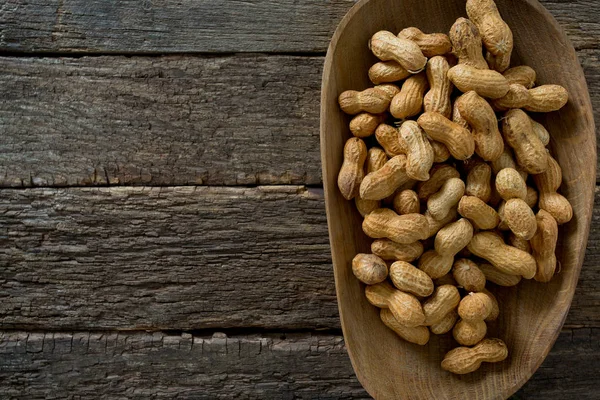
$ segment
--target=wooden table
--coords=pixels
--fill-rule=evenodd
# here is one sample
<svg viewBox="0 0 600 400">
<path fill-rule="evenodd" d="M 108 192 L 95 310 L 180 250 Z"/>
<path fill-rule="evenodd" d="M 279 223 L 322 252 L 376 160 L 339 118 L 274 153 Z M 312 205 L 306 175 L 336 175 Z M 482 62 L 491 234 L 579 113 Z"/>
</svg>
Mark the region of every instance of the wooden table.
<svg viewBox="0 0 600 400">
<path fill-rule="evenodd" d="M 323 203 L 318 134 L 320 77 L 327 44 L 337 23 L 354 2 L 350 0 L 263 1 L 140 0 L 0 0 L 0 398 L 200 399 L 231 398 L 313 399 L 368 398 L 353 374 L 340 332 Z M 563 331 L 546 361 L 515 398 L 600 399 L 597 378 L 600 374 L 600 210 L 595 215 L 588 251 L 574 303 Z M 544 4 L 562 24 L 578 50 L 596 109 L 600 111 L 600 24 L 598 0 L 544 0 Z"/>
</svg>

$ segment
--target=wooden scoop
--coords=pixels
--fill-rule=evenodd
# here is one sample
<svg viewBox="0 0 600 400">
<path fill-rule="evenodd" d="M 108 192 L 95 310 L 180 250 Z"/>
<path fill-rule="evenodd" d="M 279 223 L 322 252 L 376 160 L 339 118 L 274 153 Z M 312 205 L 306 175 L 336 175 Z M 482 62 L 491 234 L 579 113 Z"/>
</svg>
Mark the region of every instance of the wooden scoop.
<svg viewBox="0 0 600 400">
<path fill-rule="evenodd" d="M 440 363 L 446 352 L 457 345 L 449 335 L 433 337 L 425 347 L 407 343 L 384 325 L 379 316 L 379 310 L 369 304 L 365 298 L 364 287 L 352 274 L 351 260 L 358 253 L 370 253 L 370 240 L 361 230 L 362 219 L 353 201 L 345 201 L 337 187 L 337 175 L 341 166 L 344 142 L 351 136 L 348 126 L 350 118 L 340 110 L 337 100 L 339 94 L 348 89 L 361 90 L 372 86 L 366 72 L 377 60 L 366 46 L 371 36 L 380 29 L 397 33 L 405 27 L 416 26 L 426 33 L 441 32 L 446 33 L 458 17 L 465 16 L 465 0 L 360 0 L 348 13 L 338 27 L 331 41 L 324 66 L 321 105 L 321 149 L 328 221 L 338 301 L 343 332 L 352 363 L 359 380 L 370 394 L 377 399 L 505 399 L 518 390 L 532 375 L 544 360 L 560 332 L 571 304 L 584 256 L 593 206 L 596 177 L 596 146 L 594 122 L 587 86 L 574 49 L 561 28 L 550 14 L 535 0 L 496 0 L 500 13 L 513 31 L 515 44 L 512 65 L 531 65 L 537 72 L 537 84 L 555 83 L 564 86 L 570 94 L 569 103 L 558 112 L 535 115 L 536 119 L 543 123 L 552 135 L 550 148 L 563 169 L 563 183 L 561 190 L 573 206 L 574 218 L 561 227 L 557 253 L 560 269 L 549 284 L 523 280 L 518 286 L 496 290 L 501 310 L 499 319 L 489 327 L 488 337 L 497 337 L 505 340 L 510 354 L 503 363 L 485 364 L 476 372 L 461 376 L 454 375 L 441 369 Z"/>
</svg>

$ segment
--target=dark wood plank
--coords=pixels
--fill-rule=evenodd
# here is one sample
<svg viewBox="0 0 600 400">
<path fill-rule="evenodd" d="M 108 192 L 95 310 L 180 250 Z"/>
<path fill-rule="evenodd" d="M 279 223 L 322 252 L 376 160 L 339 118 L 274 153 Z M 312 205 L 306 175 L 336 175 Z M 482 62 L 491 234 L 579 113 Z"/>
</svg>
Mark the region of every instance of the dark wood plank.
<svg viewBox="0 0 600 400">
<path fill-rule="evenodd" d="M 300 328 L 337 327 L 338 321 L 322 193 L 321 189 L 280 186 L 252 188 L 204 187 L 150 188 L 112 188 L 53 190 L 0 190 L 0 326 L 7 327 L 90 329 L 188 329 L 243 326 Z"/>
<path fill-rule="evenodd" d="M 355 377 L 347 355 L 342 337 L 319 334 L 276 334 L 227 336 L 217 333 L 212 336 L 168 335 L 161 333 L 103 333 L 75 332 L 39 333 L 19 331 L 0 333 L 0 393 L 13 399 L 62 398 L 136 398 L 173 399 L 255 398 L 266 399 L 370 399 Z M 597 399 L 600 394 L 597 383 L 600 366 L 596 361 L 600 355 L 600 330 L 586 328 L 563 331 L 543 365 L 516 395 L 514 399 L 556 399 L 575 398 L 583 400 Z"/>
<path fill-rule="evenodd" d="M 321 178 L 318 137 L 318 102 L 323 59 L 319 57 L 251 56 L 189 57 L 176 56 L 156 58 L 99 57 L 72 59 L 0 58 L 0 134 L 0 186 L 56 186 L 117 184 L 188 185 L 320 184 Z"/>
<path fill-rule="evenodd" d="M 333 0 L 325 2 L 316 0 L 297 1 L 291 0 L 276 1 L 272 0 L 227 1 L 162 0 L 148 1 L 126 0 L 117 3 L 80 0 L 34 0 L 25 2 L 4 2 L 0 9 L 0 50 L 25 52 L 96 53 L 131 53 L 220 52 L 324 52 L 337 25 L 343 16 L 354 4 L 354 0 Z M 597 18 L 597 3 L 593 0 L 543 0 L 541 1 L 564 27 L 577 48 L 597 47 L 600 34 L 600 23 Z"/>
<path fill-rule="evenodd" d="M 339 328 L 339 323 L 322 190 L 279 186 L 250 188 L 189 187 L 177 188 L 145 188 L 139 187 L 0 190 L 0 329 L 184 329 L 258 327 L 274 329 Z M 566 326 L 600 327 L 597 308 L 600 303 L 600 207 L 596 207 L 585 264 Z"/>
<path fill-rule="evenodd" d="M 88 57 L 72 59 L 0 58 L 0 86 L 4 101 L 0 101 L 0 186 L 151 185 L 176 185 L 321 184 L 321 176 L 318 135 L 320 83 L 323 57 L 264 56 L 251 55 L 216 57 Z M 600 126 L 600 50 L 581 50 L 590 54 L 582 59 L 590 87 L 597 125 Z"/>
<path fill-rule="evenodd" d="M 246 52 L 304 52 L 325 51 L 332 33 L 340 19 L 353 4 L 354 0 L 336 0 L 324 2 L 317 0 L 298 1 L 292 0 L 209 1 L 181 0 L 158 0 L 148 1 L 128 0 L 113 2 L 78 0 L 35 0 L 24 3 L 5 2 L 0 10 L 0 49 L 13 51 L 88 52 L 115 53 Z"/>
</svg>

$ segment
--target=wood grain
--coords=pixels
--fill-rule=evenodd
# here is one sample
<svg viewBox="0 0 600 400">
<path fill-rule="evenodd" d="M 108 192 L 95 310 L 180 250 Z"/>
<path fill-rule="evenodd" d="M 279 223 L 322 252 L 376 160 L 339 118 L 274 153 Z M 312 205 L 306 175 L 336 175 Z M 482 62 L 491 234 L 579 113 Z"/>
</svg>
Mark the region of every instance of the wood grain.
<svg viewBox="0 0 600 400">
<path fill-rule="evenodd" d="M 336 0 L 325 2 L 317 0 L 297 1 L 291 0 L 209 1 L 179 0 L 157 0 L 149 1 L 125 0 L 117 2 L 74 0 L 34 0 L 25 2 L 5 2 L 0 10 L 0 24 L 2 28 L 0 38 L 0 49 L 12 51 L 39 52 L 150 53 L 217 52 L 324 52 L 337 23 L 353 4 L 354 0 Z"/>
<path fill-rule="evenodd" d="M 558 112 L 543 116 L 552 135 L 551 147 L 563 170 L 563 192 L 573 206 L 574 219 L 563 227 L 557 257 L 562 269 L 560 274 L 545 285 L 530 281 L 521 282 L 519 286 L 503 291 L 499 299 L 504 308 L 495 327 L 488 330 L 489 337 L 502 337 L 510 351 L 505 362 L 487 365 L 467 375 L 456 376 L 442 370 L 439 365 L 445 352 L 453 347 L 448 340 L 432 338 L 426 347 L 416 346 L 399 340 L 382 324 L 379 315 L 364 297 L 364 288 L 347 267 L 356 254 L 368 251 L 368 241 L 360 226 L 361 218 L 353 203 L 345 201 L 337 186 L 337 179 L 342 160 L 342 149 L 350 134 L 347 127 L 350 118 L 339 109 L 338 95 L 347 89 L 361 90 L 371 85 L 365 74 L 376 58 L 365 46 L 373 32 L 385 29 L 395 32 L 406 26 L 418 26 L 425 31 L 446 32 L 456 19 L 464 13 L 464 1 L 431 0 L 425 1 L 361 0 L 344 18 L 333 36 L 324 67 L 321 103 L 321 151 L 327 214 L 341 324 L 357 378 L 374 398 L 439 399 L 457 399 L 469 392 L 469 397 L 492 400 L 504 399 L 517 391 L 542 363 L 559 334 L 571 304 L 584 258 L 592 214 L 596 176 L 596 141 L 592 107 L 585 79 L 574 49 L 552 16 L 535 0 L 496 0 L 498 8 L 514 34 L 515 45 L 512 63 L 528 65 L 537 70 L 537 83 L 557 83 L 569 91 L 569 104 Z M 557 54 L 561 54 L 560 62 L 548 62 Z M 377 346 L 370 346 L 374 337 L 378 338 Z M 396 378 L 392 381 L 387 378 L 390 374 Z M 409 14 L 405 10 L 419 10 Z"/>
<path fill-rule="evenodd" d="M 0 58 L 0 86 L 6 101 L 0 102 L 0 186 L 159 185 L 181 185 L 318 184 L 322 182 L 319 156 L 318 127 L 318 101 L 323 57 L 239 55 L 219 57 L 91 57 L 58 59 L 52 58 Z M 582 58 L 596 112 L 596 124 L 600 127 L 600 50 Z"/>
<path fill-rule="evenodd" d="M 310 329 L 340 327 L 336 301 L 322 190 L 279 186 L 251 188 L 183 187 L 147 188 L 137 187 L 0 190 L 0 329 L 101 329 L 182 329 L 225 328 Z M 600 207 L 596 207 L 584 266 L 567 325 L 600 328 L 600 321 L 597 310 L 600 298 Z M 600 206 L 600 193 L 596 193 L 596 204 Z"/>
<path fill-rule="evenodd" d="M 159 333 L 133 333 L 67 332 L 44 333 L 18 331 L 0 333 L 0 392 L 12 399 L 63 398 L 94 398 L 213 399 L 217 398 L 304 399 L 370 399 L 355 377 L 341 336 L 304 333 L 280 333 L 253 335 L 227 335 L 220 333 L 209 336 L 178 335 Z M 563 331 L 549 356 L 531 380 L 516 394 L 515 399 L 554 399 L 575 398 L 583 400 L 596 400 L 600 394 L 596 382 L 600 369 L 596 361 L 600 355 L 600 330 L 587 328 Z"/>
<path fill-rule="evenodd" d="M 0 103 L 0 186 L 58 186 L 119 184 L 190 185 L 321 184 L 321 174 L 318 150 L 318 107 L 319 83 L 323 59 L 319 57 L 252 56 L 131 58 L 122 57 L 50 58 L 0 58 L 0 83 L 3 99 Z"/>
<path fill-rule="evenodd" d="M 331 0 L 326 2 L 315 0 L 296 1 L 290 0 L 277 1 L 271 0 L 227 1 L 162 0 L 146 1 L 126 0 L 115 3 L 99 1 L 73 0 L 32 0 L 25 2 L 4 2 L 0 9 L 0 50 L 21 52 L 86 53 L 132 53 L 231 52 L 325 52 L 337 24 L 354 4 L 355 0 Z M 597 3 L 593 0 L 542 0 L 542 4 L 551 12 L 564 27 L 577 49 L 599 48 L 600 24 L 597 17 Z"/>
<path fill-rule="evenodd" d="M 0 323 L 3 328 L 26 327 L 30 329 L 195 329 L 212 327 L 315 328 L 339 326 L 332 278 L 326 222 L 321 189 L 278 186 L 251 188 L 205 187 L 147 188 L 113 188 L 10 190 L 0 190 Z"/>
</svg>

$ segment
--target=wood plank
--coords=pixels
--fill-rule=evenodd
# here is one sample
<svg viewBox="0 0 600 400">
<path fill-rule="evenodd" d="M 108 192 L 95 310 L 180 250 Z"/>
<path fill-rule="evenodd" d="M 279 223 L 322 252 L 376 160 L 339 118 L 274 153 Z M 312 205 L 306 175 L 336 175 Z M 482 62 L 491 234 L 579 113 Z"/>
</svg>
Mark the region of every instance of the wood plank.
<svg viewBox="0 0 600 400">
<path fill-rule="evenodd" d="M 115 4 L 111 2 L 78 0 L 33 0 L 23 4 L 10 2 L 3 4 L 0 15 L 0 50 L 35 52 L 155 53 L 212 52 L 324 52 L 338 22 L 355 1 L 351 0 L 336 0 L 325 2 L 317 0 L 298 1 L 292 0 L 265 0 L 236 1 L 155 0 L 151 1 L 123 0 Z"/>
<path fill-rule="evenodd" d="M 322 191 L 296 186 L 249 188 L 203 187 L 150 188 L 134 187 L 0 190 L 0 329 L 120 329 L 164 329 L 245 328 L 292 329 L 339 328 L 339 324 Z M 593 214 L 593 226 L 584 267 L 566 326 L 600 327 L 598 308 L 600 301 L 600 207 Z M 600 193 L 597 189 L 596 198 L 600 205 Z"/>
<path fill-rule="evenodd" d="M 68 189 L 0 190 L 0 323 L 3 328 L 24 327 L 31 329 L 59 328 L 74 329 L 195 329 L 211 327 L 337 327 L 339 323 L 334 291 L 322 190 L 283 186 L 250 188 L 209 187 Z"/>
<path fill-rule="evenodd" d="M 56 398 L 78 397 L 180 399 L 247 398 L 274 399 L 365 399 L 370 398 L 355 377 L 341 336 L 304 333 L 296 334 L 226 335 L 218 332 L 212 336 L 168 335 L 161 333 L 127 333 L 67 332 L 45 333 L 19 331 L 0 333 L 0 392 L 13 399 Z M 543 365 L 516 395 L 514 399 L 597 399 L 600 394 L 597 383 L 600 366 L 597 360 L 600 355 L 600 329 L 586 329 L 564 330 Z"/>
<path fill-rule="evenodd" d="M 250 55 L 217 57 L 120 57 L 48 58 L 0 58 L 0 84 L 5 101 L 0 102 L 0 186 L 163 185 L 188 185 L 321 184 L 321 176 L 318 133 L 320 81 L 323 61 L 322 57 L 306 57 Z M 582 50 L 591 54 L 583 59 L 596 112 L 596 122 L 600 127 L 600 50 Z"/>
<path fill-rule="evenodd" d="M 147 1 L 123 0 L 115 4 L 101 1 L 71 0 L 32 0 L 25 2 L 5 2 L 0 10 L 0 50 L 24 52 L 91 53 L 137 53 L 226 52 L 325 52 L 332 34 L 342 17 L 354 4 L 355 0 L 331 0 L 326 2 L 315 0 L 298 1 L 290 0 L 277 1 L 271 0 L 227 1 L 161 0 Z M 596 17 L 596 2 L 592 0 L 543 0 L 541 1 L 564 27 L 577 48 L 597 48 L 600 35 L 600 23 Z"/>
<path fill-rule="evenodd" d="M 55 186 L 120 184 L 189 185 L 319 184 L 321 180 L 319 156 L 318 103 L 322 58 L 253 55 L 228 57 L 186 57 L 176 56 L 161 58 L 100 57 L 73 59 L 0 58 L 0 83 L 4 101 L 0 102 L 0 186 Z"/>
</svg>

